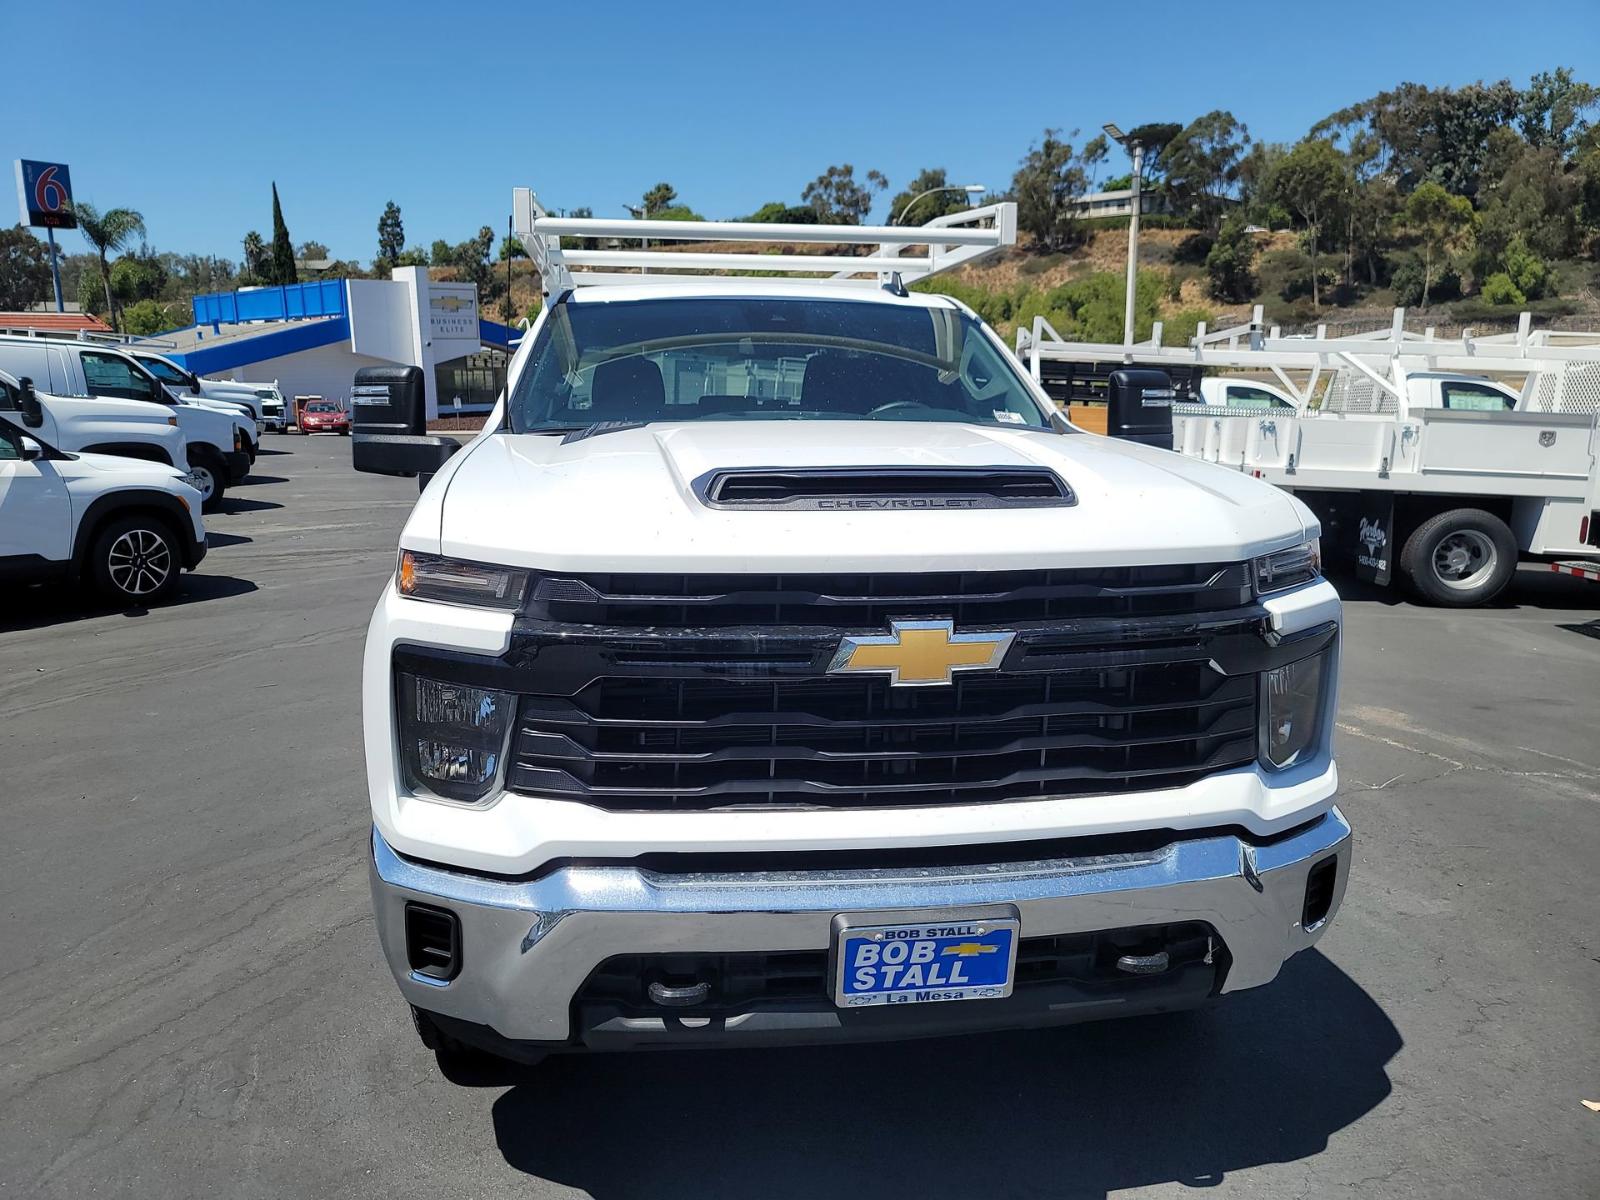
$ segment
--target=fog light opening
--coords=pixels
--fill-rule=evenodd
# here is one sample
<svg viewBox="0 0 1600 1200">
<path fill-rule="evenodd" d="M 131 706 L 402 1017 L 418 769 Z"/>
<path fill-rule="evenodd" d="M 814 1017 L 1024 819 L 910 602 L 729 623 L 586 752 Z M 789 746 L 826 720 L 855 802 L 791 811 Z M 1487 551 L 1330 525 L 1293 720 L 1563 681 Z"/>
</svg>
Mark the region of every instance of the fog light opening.
<svg viewBox="0 0 1600 1200">
<path fill-rule="evenodd" d="M 460 923 L 458 917 L 450 910 L 409 902 L 405 905 L 405 935 L 408 964 L 414 973 L 429 980 L 448 983 L 460 973 L 462 963 Z"/>
<path fill-rule="evenodd" d="M 1301 925 L 1304 930 L 1311 931 L 1318 927 L 1327 919 L 1332 907 L 1337 877 L 1337 857 L 1330 857 L 1312 867 L 1307 877 Z"/>
</svg>

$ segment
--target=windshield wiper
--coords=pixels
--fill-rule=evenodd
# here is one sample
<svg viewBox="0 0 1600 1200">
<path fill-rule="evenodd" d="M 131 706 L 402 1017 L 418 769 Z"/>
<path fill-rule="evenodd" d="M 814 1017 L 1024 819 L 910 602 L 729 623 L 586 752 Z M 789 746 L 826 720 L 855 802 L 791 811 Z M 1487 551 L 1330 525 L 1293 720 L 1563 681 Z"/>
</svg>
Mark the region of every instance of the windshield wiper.
<svg viewBox="0 0 1600 1200">
<path fill-rule="evenodd" d="M 649 422 L 641 421 L 612 420 L 595 422 L 588 425 L 569 430 L 561 440 L 561 444 L 565 445 L 608 433 L 641 428 L 645 427 Z"/>
</svg>

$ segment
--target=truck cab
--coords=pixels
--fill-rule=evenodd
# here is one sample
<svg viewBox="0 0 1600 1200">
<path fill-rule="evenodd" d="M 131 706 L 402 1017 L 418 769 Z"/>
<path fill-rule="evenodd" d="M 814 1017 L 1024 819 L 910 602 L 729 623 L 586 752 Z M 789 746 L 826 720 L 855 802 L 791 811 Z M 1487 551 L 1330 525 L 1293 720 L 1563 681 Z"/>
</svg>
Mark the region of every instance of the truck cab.
<svg viewBox="0 0 1600 1200">
<path fill-rule="evenodd" d="M 1351 856 L 1331 748 L 1342 608 L 1319 568 L 1316 518 L 1288 494 L 1226 468 L 1072 430 L 984 322 L 952 297 L 908 292 L 903 283 L 964 260 L 940 239 L 980 254 L 1014 237 L 1014 205 L 969 210 L 918 229 L 613 221 L 552 217 L 522 192 L 518 227 L 550 298 L 511 363 L 506 396 L 466 447 L 422 432 L 421 381 L 358 382 L 356 468 L 425 479 L 367 631 L 363 685 L 373 896 L 381 945 L 423 1040 L 443 1057 L 485 1053 L 527 1061 L 557 1051 L 848 1041 L 1013 1028 L 1191 1007 L 1272 980 L 1284 960 L 1321 937 L 1342 898 Z M 727 266 L 870 274 L 837 281 L 615 274 L 677 257 L 665 252 L 563 250 L 560 237 L 641 236 L 883 244 L 861 256 L 727 254 Z"/>
<path fill-rule="evenodd" d="M 254 390 L 202 379 L 172 360 L 152 351 L 129 347 L 129 355 L 180 399 L 191 397 L 211 402 L 212 406 L 221 406 L 229 410 L 243 411 L 249 416 L 259 434 L 264 428 L 262 404 Z"/>
<path fill-rule="evenodd" d="M 1281 415 L 1293 415 L 1299 407 L 1292 398 L 1277 386 L 1258 379 L 1226 376 L 1207 376 L 1201 380 L 1199 390 L 1200 402 L 1209 406 L 1275 412 Z"/>
<path fill-rule="evenodd" d="M 1413 410 L 1426 409 L 1497 413 L 1514 412 L 1519 406 L 1519 394 L 1486 376 L 1439 372 L 1420 371 L 1406 373 L 1408 407 Z"/>
</svg>

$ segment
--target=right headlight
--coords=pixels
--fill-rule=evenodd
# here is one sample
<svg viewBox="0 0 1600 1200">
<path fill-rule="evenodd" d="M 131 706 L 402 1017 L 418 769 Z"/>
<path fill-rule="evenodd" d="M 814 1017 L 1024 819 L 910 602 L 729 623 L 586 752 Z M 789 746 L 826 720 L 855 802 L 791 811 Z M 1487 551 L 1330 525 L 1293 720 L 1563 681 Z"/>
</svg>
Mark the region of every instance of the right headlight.
<svg viewBox="0 0 1600 1200">
<path fill-rule="evenodd" d="M 1317 579 L 1321 573 L 1320 539 L 1313 538 L 1297 546 L 1263 555 L 1253 560 L 1253 572 L 1256 595 L 1267 595 L 1297 587 Z"/>
<path fill-rule="evenodd" d="M 1259 758 L 1268 769 L 1281 770 L 1295 765 L 1313 754 L 1323 725 L 1329 649 L 1265 672 L 1262 676 L 1261 723 L 1259 738 Z"/>
<path fill-rule="evenodd" d="M 523 569 L 479 563 L 409 550 L 401 550 L 395 580 L 398 593 L 409 598 L 431 600 L 460 605 L 514 610 L 520 608 L 529 573 Z"/>
<path fill-rule="evenodd" d="M 499 781 L 516 698 L 503 692 L 404 673 L 398 675 L 398 727 L 401 757 L 408 786 L 450 800 L 472 804 L 485 798 Z"/>
</svg>

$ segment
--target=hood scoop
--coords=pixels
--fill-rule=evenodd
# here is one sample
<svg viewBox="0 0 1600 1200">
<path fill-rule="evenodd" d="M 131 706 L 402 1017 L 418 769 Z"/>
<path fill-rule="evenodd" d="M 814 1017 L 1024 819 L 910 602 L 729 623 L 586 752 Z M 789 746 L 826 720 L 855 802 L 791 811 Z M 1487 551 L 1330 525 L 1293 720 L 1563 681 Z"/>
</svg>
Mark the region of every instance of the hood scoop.
<svg viewBox="0 0 1600 1200">
<path fill-rule="evenodd" d="M 1056 473 L 1042 467 L 963 467 L 752 468 L 711 471 L 694 482 L 694 491 L 708 507 L 723 509 L 870 511 L 936 509 L 1006 509 L 1071 506 L 1077 502 L 1073 491 Z"/>
</svg>

